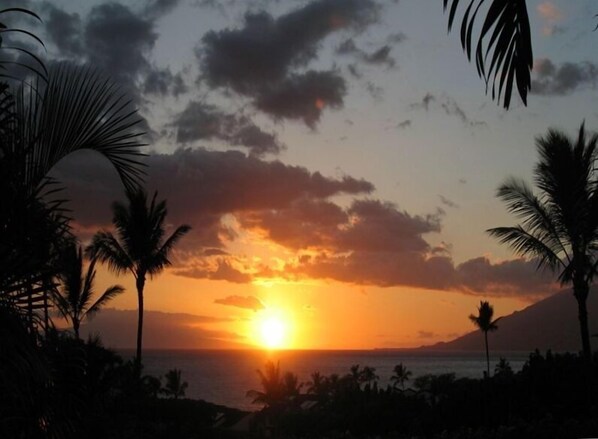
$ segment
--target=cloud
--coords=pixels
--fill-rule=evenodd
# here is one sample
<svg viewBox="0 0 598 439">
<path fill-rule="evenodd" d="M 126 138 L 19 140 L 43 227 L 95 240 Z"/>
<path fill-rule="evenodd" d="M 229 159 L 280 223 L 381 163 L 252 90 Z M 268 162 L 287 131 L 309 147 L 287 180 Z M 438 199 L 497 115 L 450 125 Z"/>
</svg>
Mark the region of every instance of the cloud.
<svg viewBox="0 0 598 439">
<path fill-rule="evenodd" d="M 543 35 L 547 36 L 551 36 L 564 31 L 564 29 L 556 24 L 560 22 L 564 19 L 564 14 L 554 3 L 549 1 L 545 1 L 537 5 L 536 9 L 542 20 L 543 21 L 542 30 Z"/>
<path fill-rule="evenodd" d="M 417 338 L 424 339 L 428 339 L 433 338 L 438 336 L 439 335 L 431 331 L 420 330 L 417 334 Z"/>
<path fill-rule="evenodd" d="M 202 39 L 203 44 L 198 53 L 204 75 L 211 85 L 229 87 L 240 93 L 247 94 L 268 83 L 284 80 L 292 67 L 305 64 L 317 56 L 319 42 L 329 34 L 339 29 L 364 27 L 376 20 L 377 8 L 374 2 L 369 0 L 316 0 L 301 8 L 276 18 L 265 12 L 246 13 L 243 25 L 240 29 L 228 29 L 208 32 Z"/>
<path fill-rule="evenodd" d="M 360 61 L 367 64 L 378 65 L 384 65 L 389 68 L 395 67 L 396 61 L 390 54 L 392 47 L 389 45 L 384 45 L 376 50 L 369 53 L 357 47 L 357 46 L 353 39 L 349 38 L 344 41 L 337 47 L 336 52 L 337 54 L 346 55 L 351 55 L 355 57 Z"/>
<path fill-rule="evenodd" d="M 242 27 L 238 29 L 226 29 L 206 33 L 196 51 L 203 77 L 210 87 L 224 87 L 244 96 L 251 98 L 255 107 L 277 119 L 290 119 L 301 120 L 313 128 L 318 121 L 323 108 L 341 108 L 346 90 L 344 79 L 335 71 L 318 71 L 301 69 L 317 57 L 321 41 L 329 34 L 342 29 L 362 29 L 377 20 L 378 8 L 372 0 L 316 0 L 296 10 L 276 18 L 266 12 L 248 13 L 244 16 Z M 385 53 L 379 53 L 375 60 L 383 57 Z"/>
<path fill-rule="evenodd" d="M 217 299 L 214 303 L 230 306 L 252 310 L 257 311 L 265 308 L 264 304 L 259 299 L 254 296 L 244 296 L 232 295 L 234 296 L 229 296 L 222 299 Z"/>
<path fill-rule="evenodd" d="M 149 70 L 150 66 L 146 56 L 154 46 L 158 36 L 156 32 L 152 21 L 142 18 L 124 5 L 116 3 L 105 3 L 93 7 L 89 14 L 83 35 L 86 54 L 92 64 L 111 74 L 115 79 L 124 84 L 134 84 L 138 73 Z"/>
<path fill-rule="evenodd" d="M 346 86 L 345 81 L 338 73 L 331 71 L 310 71 L 304 74 L 294 74 L 270 87 L 265 88 L 256 96 L 255 107 L 277 119 L 296 119 L 300 120 L 313 129 L 318 121 L 324 108 L 333 108 L 337 109 L 343 107 L 343 98 L 346 93 Z"/>
<path fill-rule="evenodd" d="M 556 66 L 549 58 L 537 59 L 534 66 L 535 75 L 531 85 L 531 92 L 535 94 L 544 95 L 563 95 L 568 94 L 585 85 L 590 85 L 594 86 L 598 75 L 598 66 L 592 62 L 570 63 L 569 61 Z"/>
<path fill-rule="evenodd" d="M 56 55 L 58 59 L 67 60 L 77 63 L 88 63 L 107 74 L 124 88 L 138 105 L 144 104 L 143 93 L 163 95 L 170 93 L 176 96 L 188 90 L 180 74 L 174 74 L 168 69 L 157 68 L 150 63 L 149 58 L 158 38 L 155 22 L 158 18 L 172 10 L 178 4 L 178 0 L 156 0 L 147 4 L 140 13 L 121 3 L 111 2 L 94 5 L 87 15 L 82 17 L 75 13 L 66 12 L 50 2 L 45 2 L 41 5 L 47 18 L 45 22 L 45 29 L 48 39 L 58 51 Z"/>
<path fill-rule="evenodd" d="M 408 119 L 401 122 L 397 123 L 396 128 L 400 129 L 404 129 L 409 127 L 412 125 L 412 121 L 409 119 Z"/>
<path fill-rule="evenodd" d="M 142 91 L 147 94 L 153 94 L 162 97 L 169 95 L 177 97 L 182 94 L 187 92 L 188 88 L 180 72 L 175 75 L 173 75 L 169 68 L 161 69 L 155 67 L 150 69 L 143 82 Z"/>
<path fill-rule="evenodd" d="M 234 321 L 233 319 L 180 313 L 168 313 L 150 310 L 144 310 L 144 347 L 150 349 L 218 349 L 247 347 L 245 338 L 233 332 L 208 328 L 212 325 Z M 83 337 L 98 333 L 102 334 L 102 340 L 109 348 L 135 348 L 135 343 L 137 319 L 137 310 L 104 309 L 91 320 L 88 320 L 81 328 Z"/>
<path fill-rule="evenodd" d="M 560 9 L 553 3 L 549 1 L 545 1 L 538 4 L 536 8 L 540 16 L 545 20 L 549 22 L 557 22 L 561 21 L 564 17 L 564 15 Z"/>
<path fill-rule="evenodd" d="M 372 193 L 374 187 L 370 182 L 349 177 L 329 178 L 301 167 L 286 165 L 278 161 L 264 161 L 237 151 L 212 151 L 201 148 L 193 149 L 182 148 L 171 154 L 152 154 L 147 158 L 148 170 L 146 185 L 149 191 L 159 190 L 159 198 L 167 199 L 169 212 L 168 220 L 171 225 L 190 224 L 193 230 L 178 245 L 176 271 L 182 275 L 194 277 L 246 282 L 250 279 L 233 257 L 223 253 L 225 244 L 235 237 L 224 218 L 228 214 L 247 215 L 253 212 L 269 212 L 291 208 L 302 200 L 315 204 L 324 203 L 330 197 L 341 194 L 355 195 Z M 52 175 L 65 184 L 67 190 L 59 195 L 72 200 L 69 204 L 76 223 L 75 227 L 82 239 L 88 239 L 100 228 L 110 227 L 111 212 L 110 207 L 113 200 L 123 200 L 123 189 L 115 172 L 103 158 L 97 155 L 82 152 L 66 159 L 53 170 Z M 94 203 L 88 203 L 89 193 L 94 193 Z"/>
<path fill-rule="evenodd" d="M 240 270 L 234 267 L 229 260 L 222 258 L 216 260 L 215 264 L 208 260 L 203 259 L 198 262 L 191 262 L 196 266 L 180 270 L 176 270 L 175 273 L 180 276 L 201 279 L 220 280 L 238 284 L 249 283 L 252 279 L 251 275 Z"/>
<path fill-rule="evenodd" d="M 537 261 L 527 261 L 523 259 L 515 259 L 492 264 L 487 257 L 479 257 L 464 262 L 456 267 L 457 280 L 456 287 L 463 292 L 477 293 L 482 292 L 488 296 L 516 296 L 541 297 L 558 291 L 559 287 L 555 277 L 551 273 L 541 270 L 537 270 Z"/>
<path fill-rule="evenodd" d="M 439 194 L 438 196 L 442 204 L 448 207 L 453 208 L 459 208 L 459 205 L 451 200 L 442 195 Z"/>
<path fill-rule="evenodd" d="M 474 120 L 469 118 L 461 106 L 457 102 L 457 101 L 449 96 L 444 95 L 440 96 L 437 96 L 429 92 L 427 92 L 420 102 L 413 103 L 410 105 L 410 109 L 415 110 L 422 109 L 426 111 L 426 112 L 435 109 L 442 109 L 446 115 L 457 117 L 464 125 L 474 128 L 472 127 L 488 126 L 485 121 Z"/>
<path fill-rule="evenodd" d="M 191 100 L 183 111 L 176 115 L 171 124 L 177 130 L 176 141 L 183 144 L 201 140 L 221 140 L 233 146 L 241 146 L 247 148 L 252 156 L 258 157 L 269 153 L 277 154 L 286 147 L 280 142 L 275 134 L 266 132 L 257 126 L 245 115 L 237 115 L 224 113 L 214 106 L 201 102 Z"/>
</svg>

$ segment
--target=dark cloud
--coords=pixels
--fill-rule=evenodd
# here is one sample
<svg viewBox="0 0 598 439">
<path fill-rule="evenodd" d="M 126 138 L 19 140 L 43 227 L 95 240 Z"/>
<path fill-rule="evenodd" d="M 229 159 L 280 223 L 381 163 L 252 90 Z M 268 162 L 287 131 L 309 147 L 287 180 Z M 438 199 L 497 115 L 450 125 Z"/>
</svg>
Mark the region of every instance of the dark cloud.
<svg viewBox="0 0 598 439">
<path fill-rule="evenodd" d="M 368 64 L 379 65 L 385 65 L 390 68 L 394 67 L 396 64 L 396 60 L 389 55 L 392 49 L 390 45 L 384 45 L 378 49 L 370 53 L 358 48 L 353 39 L 349 38 L 341 43 L 336 50 L 337 53 L 343 55 L 353 55 L 360 61 Z"/>
<path fill-rule="evenodd" d="M 384 91 L 382 87 L 378 86 L 371 82 L 369 80 L 366 85 L 366 89 L 370 95 L 370 96 L 376 100 L 382 100 L 384 93 Z"/>
<path fill-rule="evenodd" d="M 83 41 L 81 37 L 83 28 L 82 21 L 78 13 L 74 13 L 70 14 L 60 9 L 48 2 L 42 3 L 42 11 L 44 15 L 44 21 L 46 25 L 46 31 L 50 40 L 57 48 L 60 52 L 61 56 L 74 57 L 82 57 L 84 54 Z"/>
<path fill-rule="evenodd" d="M 585 85 L 589 85 L 594 86 L 598 75 L 598 66 L 591 62 L 572 63 L 568 62 L 556 65 L 548 58 L 536 60 L 534 67 L 535 76 L 531 85 L 531 92 L 540 95 L 564 95 L 572 92 Z"/>
<path fill-rule="evenodd" d="M 207 32 L 196 52 L 205 79 L 211 87 L 225 87 L 252 99 L 255 106 L 276 119 L 286 118 L 303 121 L 312 128 L 319 120 L 323 108 L 341 108 L 346 90 L 344 79 L 335 71 L 294 71 L 317 57 L 320 42 L 329 34 L 340 29 L 361 29 L 377 20 L 378 7 L 372 0 L 316 0 L 299 9 L 276 18 L 265 12 L 247 13 L 241 28 Z"/>
<path fill-rule="evenodd" d="M 439 335 L 431 331 L 419 330 L 421 331 L 418 331 L 417 337 L 421 339 L 428 339 L 433 338 L 438 336 Z"/>
<path fill-rule="evenodd" d="M 45 20 L 45 28 L 48 39 L 57 49 L 56 58 L 77 63 L 89 63 L 99 70 L 104 72 L 123 87 L 134 100 L 137 106 L 144 104 L 143 93 L 157 94 L 163 96 L 169 93 L 175 96 L 185 92 L 187 88 L 180 73 L 174 74 L 168 69 L 155 68 L 148 60 L 158 38 L 154 22 L 177 5 L 178 0 L 156 0 L 149 3 L 141 13 L 133 10 L 124 4 L 109 2 L 93 6 L 87 16 L 82 17 L 75 13 L 68 13 L 49 2 L 43 2 L 42 9 Z"/>
<path fill-rule="evenodd" d="M 435 109 L 439 109 L 448 115 L 457 117 L 463 124 L 472 128 L 478 127 L 487 126 L 487 122 L 470 119 L 461 106 L 457 102 L 456 100 L 446 95 L 436 96 L 429 92 L 427 92 L 420 102 L 412 103 L 409 108 L 416 110 L 421 109 L 428 111 Z"/>
<path fill-rule="evenodd" d="M 278 161 L 267 162 L 237 151 L 218 152 L 199 148 L 195 149 L 179 149 L 173 154 L 152 154 L 147 158 L 148 174 L 146 185 L 150 191 L 159 190 L 159 197 L 168 199 L 169 219 L 173 224 L 191 224 L 192 230 L 181 243 L 180 250 L 190 253 L 184 257 L 207 256 L 200 253 L 206 248 L 221 249 L 224 241 L 231 234 L 221 221 L 224 214 L 288 209 L 300 200 L 323 200 L 338 194 L 366 194 L 373 191 L 373 185 L 367 181 L 346 177 L 339 179 L 327 178 L 316 172 L 312 173 L 302 167 L 286 165 Z M 65 184 L 68 190 L 60 195 L 71 199 L 72 214 L 77 223 L 77 230 L 85 232 L 88 238 L 98 227 L 108 227 L 111 219 L 110 205 L 114 200 L 123 199 L 123 189 L 114 170 L 99 155 L 80 153 L 67 158 L 51 174 Z M 220 269 L 222 275 L 226 274 L 227 267 L 216 266 L 215 261 L 210 268 L 214 271 Z M 94 203 L 88 202 L 90 192 L 94 194 Z M 205 275 L 200 271 L 207 268 L 199 266 L 200 275 Z"/>
<path fill-rule="evenodd" d="M 246 347 L 246 338 L 232 332 L 209 328 L 210 325 L 230 322 L 234 319 L 179 313 L 168 313 L 150 310 L 144 310 L 144 347 L 151 349 L 213 349 Z M 105 309 L 96 316 L 82 325 L 82 337 L 94 334 L 100 333 L 103 341 L 109 348 L 135 348 L 135 343 L 137 319 L 137 310 L 127 310 Z"/>
<path fill-rule="evenodd" d="M 185 109 L 175 117 L 171 125 L 175 127 L 177 132 L 177 141 L 181 143 L 188 143 L 200 140 L 220 140 L 234 146 L 241 146 L 247 148 L 253 156 L 262 156 L 269 153 L 277 154 L 286 147 L 280 142 L 275 134 L 266 132 L 259 128 L 245 115 L 226 114 L 215 107 L 198 101 L 190 101 Z"/>
<path fill-rule="evenodd" d="M 218 32 L 210 31 L 202 39 L 203 45 L 198 52 L 205 77 L 212 85 L 229 87 L 240 93 L 252 94 L 255 89 L 286 78 L 290 68 L 299 65 L 303 65 L 317 56 L 318 44 L 322 39 L 335 30 L 346 28 L 364 27 L 376 20 L 377 8 L 374 2 L 369 0 L 319 0 L 309 3 L 304 7 L 275 19 L 266 12 L 246 13 L 243 25 L 240 29 L 226 29 Z"/>
<path fill-rule="evenodd" d="M 171 12 L 177 7 L 181 0 L 152 0 L 147 2 L 143 11 L 143 15 L 154 20 Z"/>
<path fill-rule="evenodd" d="M 222 299 L 218 299 L 214 301 L 215 303 L 230 306 L 257 311 L 261 310 L 265 308 L 264 304 L 259 299 L 254 296 L 244 296 L 232 295 L 234 296 L 229 296 Z"/>
<path fill-rule="evenodd" d="M 188 88 L 180 72 L 176 74 L 172 73 L 169 68 L 162 69 L 156 68 L 152 68 L 148 72 L 143 82 L 142 90 L 144 93 L 157 95 L 161 97 L 171 95 L 176 97 L 188 91 Z"/>
<path fill-rule="evenodd" d="M 255 104 L 257 108 L 275 118 L 299 119 L 304 121 L 309 127 L 314 128 L 319 119 L 324 108 L 340 108 L 343 104 L 343 98 L 346 92 L 345 80 L 335 72 L 324 72 L 310 71 L 304 74 L 294 74 L 272 86 L 261 91 L 256 98 Z"/>
<path fill-rule="evenodd" d="M 412 125 L 412 121 L 409 119 L 408 119 L 401 122 L 397 123 L 396 128 L 402 129 L 410 127 Z"/>
<path fill-rule="evenodd" d="M 221 258 L 216 260 L 215 264 L 211 261 L 202 260 L 196 263 L 193 267 L 175 271 L 175 274 L 181 276 L 202 279 L 219 280 L 242 284 L 245 283 L 249 283 L 252 279 L 251 275 L 236 268 L 226 259 Z"/>
<path fill-rule="evenodd" d="M 402 32 L 399 32 L 392 34 L 387 37 L 387 41 L 394 44 L 401 43 L 407 40 L 407 36 L 403 33 Z"/>
<path fill-rule="evenodd" d="M 485 257 L 478 257 L 465 262 L 456 267 L 457 279 L 457 288 L 465 292 L 478 293 L 482 292 L 486 295 L 503 297 L 508 296 L 527 296 L 531 298 L 545 296 L 558 291 L 559 287 L 554 276 L 550 273 L 537 269 L 537 262 L 518 259 L 501 262 L 493 264 Z"/>
<path fill-rule="evenodd" d="M 337 51 L 338 54 L 353 55 L 360 61 L 367 64 L 381 65 L 385 65 L 390 68 L 396 65 L 396 60 L 389 55 L 392 49 L 389 45 L 385 45 L 374 51 L 369 53 L 357 47 L 353 40 L 354 39 L 347 39 L 338 46 Z"/>
<path fill-rule="evenodd" d="M 453 208 L 459 208 L 459 205 L 453 201 L 444 196 L 439 194 L 438 196 L 442 204 L 448 207 Z"/>
<path fill-rule="evenodd" d="M 85 49 L 91 63 L 96 66 L 108 72 L 115 78 L 124 84 L 133 84 L 140 72 L 149 70 L 150 66 L 146 57 L 148 53 L 154 46 L 158 36 L 151 21 L 140 17 L 127 7 L 117 3 L 105 3 L 92 8 L 87 19 L 84 34 Z"/>
</svg>

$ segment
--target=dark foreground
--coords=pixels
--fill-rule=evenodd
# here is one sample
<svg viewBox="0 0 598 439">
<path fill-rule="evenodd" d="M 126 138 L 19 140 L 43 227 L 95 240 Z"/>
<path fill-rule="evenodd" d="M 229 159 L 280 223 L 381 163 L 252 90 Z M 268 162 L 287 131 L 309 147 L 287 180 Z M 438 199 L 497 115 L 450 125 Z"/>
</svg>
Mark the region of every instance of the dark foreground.
<svg viewBox="0 0 598 439">
<path fill-rule="evenodd" d="M 139 438 L 158 439 L 273 437 L 290 438 L 347 438 L 351 437 L 414 438 L 567 438 L 598 437 L 598 355 L 590 362 L 574 354 L 560 355 L 533 353 L 521 371 L 514 374 L 506 362 L 499 363 L 490 379 L 455 379 L 453 374 L 423 376 L 409 382 L 413 388 L 378 388 L 375 374 L 349 373 L 345 376 L 320 377 L 321 381 L 294 386 L 294 393 L 285 391 L 283 379 L 280 388 L 265 388 L 252 393 L 265 402 L 261 411 L 252 414 L 204 402 L 174 397 L 179 388 L 164 388 L 164 382 L 139 372 L 134 365 L 101 346 L 98 341 L 82 342 L 57 336 L 47 342 L 42 353 L 11 352 L 11 357 L 2 357 L 0 381 L 2 393 L 0 400 L 0 438 Z"/>
</svg>

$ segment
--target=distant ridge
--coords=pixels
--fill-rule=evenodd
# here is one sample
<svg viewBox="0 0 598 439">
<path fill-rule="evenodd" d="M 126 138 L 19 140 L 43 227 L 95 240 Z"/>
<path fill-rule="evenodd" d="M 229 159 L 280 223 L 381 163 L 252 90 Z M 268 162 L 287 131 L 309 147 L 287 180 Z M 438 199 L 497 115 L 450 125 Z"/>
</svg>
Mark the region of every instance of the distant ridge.
<svg viewBox="0 0 598 439">
<path fill-rule="evenodd" d="M 530 352 L 536 349 L 543 351 L 550 349 L 554 352 L 579 352 L 581 348 L 581 342 L 578 319 L 577 303 L 570 290 L 555 294 L 520 311 L 504 317 L 498 322 L 499 329 L 489 334 L 489 345 L 491 351 L 525 351 Z M 419 350 L 442 351 L 484 351 L 483 337 L 480 331 L 474 329 L 472 332 L 450 341 L 417 348 Z M 590 335 L 598 333 L 598 289 L 593 288 L 588 299 L 588 315 L 590 331 Z M 591 336 L 592 350 L 598 349 L 598 338 Z"/>
</svg>

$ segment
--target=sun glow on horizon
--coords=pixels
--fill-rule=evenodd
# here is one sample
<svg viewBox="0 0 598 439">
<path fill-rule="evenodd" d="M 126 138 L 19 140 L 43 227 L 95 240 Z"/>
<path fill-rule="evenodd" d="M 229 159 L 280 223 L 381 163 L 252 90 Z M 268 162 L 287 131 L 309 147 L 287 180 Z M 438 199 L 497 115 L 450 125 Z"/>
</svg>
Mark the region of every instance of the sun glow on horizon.
<svg viewBox="0 0 598 439">
<path fill-rule="evenodd" d="M 256 344 L 268 349 L 281 349 L 289 347 L 289 322 L 279 311 L 269 310 L 264 310 L 263 312 L 259 313 L 254 321 L 254 337 Z"/>
</svg>

